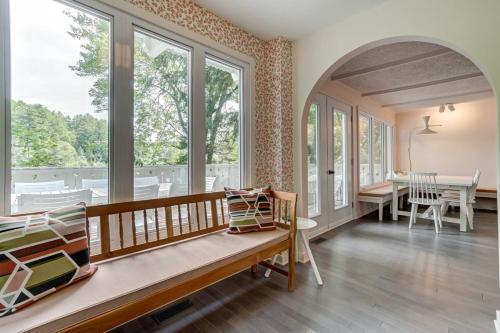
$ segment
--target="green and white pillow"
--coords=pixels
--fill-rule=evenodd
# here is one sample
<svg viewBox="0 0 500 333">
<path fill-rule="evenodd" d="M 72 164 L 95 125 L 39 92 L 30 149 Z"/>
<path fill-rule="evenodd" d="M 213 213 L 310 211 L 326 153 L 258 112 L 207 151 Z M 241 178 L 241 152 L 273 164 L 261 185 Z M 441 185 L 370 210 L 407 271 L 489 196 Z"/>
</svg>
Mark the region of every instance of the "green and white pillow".
<svg viewBox="0 0 500 333">
<path fill-rule="evenodd" d="M 270 191 L 270 187 L 263 189 L 256 189 L 252 191 L 234 189 L 225 187 L 225 195 L 228 203 L 230 220 L 228 233 L 243 233 L 261 231 L 268 231 L 275 230 L 276 228 L 273 221 L 271 203 L 269 195 Z"/>
<path fill-rule="evenodd" d="M 90 264 L 88 241 L 86 227 L 86 207 L 82 204 L 50 211 L 44 214 L 14 217 L 0 217 L 0 317 L 14 312 L 31 304 L 35 301 L 77 281 L 89 276 L 95 272 L 96 266 Z"/>
</svg>

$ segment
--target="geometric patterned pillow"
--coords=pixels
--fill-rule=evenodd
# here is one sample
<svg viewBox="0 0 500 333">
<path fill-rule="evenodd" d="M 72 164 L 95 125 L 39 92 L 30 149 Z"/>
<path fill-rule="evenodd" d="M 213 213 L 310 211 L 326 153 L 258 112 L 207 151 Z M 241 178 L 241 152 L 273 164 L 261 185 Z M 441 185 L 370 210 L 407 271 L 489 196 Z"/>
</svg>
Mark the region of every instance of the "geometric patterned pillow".
<svg viewBox="0 0 500 333">
<path fill-rule="evenodd" d="M 272 217 L 272 212 L 269 194 L 271 189 L 270 186 L 264 189 L 257 189 L 252 191 L 242 190 L 238 190 L 225 187 L 225 195 L 227 200 L 230 219 L 228 233 L 234 233 L 232 234 L 262 231 L 270 231 L 276 229 Z"/>
<path fill-rule="evenodd" d="M 43 214 L 27 216 L 11 217 L 0 217 L 0 316 L 7 315 L 29 305 L 35 301 L 94 273 L 97 267 L 90 264 L 88 243 L 86 231 L 86 209 L 84 205 L 80 204 L 51 211 Z"/>
</svg>

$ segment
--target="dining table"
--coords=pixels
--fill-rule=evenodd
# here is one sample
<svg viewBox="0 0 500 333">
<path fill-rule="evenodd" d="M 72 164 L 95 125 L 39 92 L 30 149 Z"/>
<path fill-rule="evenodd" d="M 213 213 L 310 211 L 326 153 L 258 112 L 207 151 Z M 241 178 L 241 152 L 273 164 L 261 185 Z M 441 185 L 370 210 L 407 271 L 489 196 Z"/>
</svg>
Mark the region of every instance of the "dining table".
<svg viewBox="0 0 500 333">
<path fill-rule="evenodd" d="M 467 232 L 468 225 L 467 222 L 467 200 L 473 188 L 473 176 L 459 176 L 437 175 L 436 178 L 436 185 L 439 192 L 447 190 L 453 190 L 460 193 L 460 213 L 459 218 L 444 215 L 442 218 L 443 222 L 447 222 L 459 224 L 461 232 Z M 393 187 L 392 204 L 392 220 L 397 221 L 399 216 L 410 216 L 410 211 L 402 210 L 398 207 L 398 186 L 409 186 L 409 175 L 405 174 L 406 175 L 394 175 L 387 180 L 392 183 Z M 428 209 L 423 213 L 418 213 L 416 217 L 427 219 L 434 219 L 431 215 L 432 210 Z"/>
</svg>

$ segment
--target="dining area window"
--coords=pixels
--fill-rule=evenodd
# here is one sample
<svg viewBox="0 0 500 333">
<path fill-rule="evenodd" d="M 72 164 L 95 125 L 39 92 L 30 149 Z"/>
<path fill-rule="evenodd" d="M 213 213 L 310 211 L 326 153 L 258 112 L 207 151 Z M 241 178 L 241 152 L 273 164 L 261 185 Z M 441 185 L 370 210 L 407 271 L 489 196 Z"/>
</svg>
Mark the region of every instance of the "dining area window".
<svg viewBox="0 0 500 333">
<path fill-rule="evenodd" d="M 387 179 L 387 174 L 392 172 L 393 165 L 392 161 L 393 157 L 393 130 L 391 126 L 384 122 L 379 120 L 368 114 L 360 112 L 358 115 L 358 127 L 359 185 L 362 188 L 384 183 Z"/>
<path fill-rule="evenodd" d="M 92 205 L 128 200 L 143 200 L 222 190 L 224 186 L 240 187 L 249 185 L 252 163 L 248 136 L 251 131 L 250 64 L 93 0 L 84 2 L 47 0 L 10 0 L 0 5 L 0 14 L 9 23 L 0 32 L 8 56 L 5 71 L 0 71 L 1 78 L 5 83 L 0 102 L 7 107 L 0 118 L 0 128 L 7 128 L 0 160 L 5 160 L 5 167 L 1 167 L 0 187 L 5 188 L 0 195 L 0 214 L 10 214 L 47 210 L 81 202 Z"/>
</svg>

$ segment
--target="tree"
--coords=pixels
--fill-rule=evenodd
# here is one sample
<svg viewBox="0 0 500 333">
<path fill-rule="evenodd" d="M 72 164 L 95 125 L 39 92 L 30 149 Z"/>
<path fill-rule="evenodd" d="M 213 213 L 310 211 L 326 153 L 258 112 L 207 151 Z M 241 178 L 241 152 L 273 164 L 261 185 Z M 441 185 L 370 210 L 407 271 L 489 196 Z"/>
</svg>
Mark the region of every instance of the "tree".
<svg viewBox="0 0 500 333">
<path fill-rule="evenodd" d="M 87 164 L 94 166 L 103 166 L 107 165 L 108 159 L 108 124 L 106 120 L 96 118 L 89 114 L 78 115 L 73 118 L 66 117 L 66 120 L 75 138 L 74 143 L 74 147 L 79 153 L 86 160 Z"/>
<path fill-rule="evenodd" d="M 189 127 L 190 85 L 190 57 L 189 52 L 142 33 L 136 31 L 134 50 L 134 101 L 135 117 L 134 126 L 135 164 L 140 166 L 145 165 L 187 164 L 188 156 L 187 152 Z M 207 66 L 206 113 L 206 155 L 207 163 L 232 163 L 238 161 L 239 143 L 238 137 L 239 129 L 239 116 L 235 106 L 239 99 L 239 90 L 238 83 L 229 72 L 215 66 Z M 109 24 L 104 20 L 92 17 L 82 12 L 75 14 L 67 12 L 73 22 L 68 33 L 74 38 L 82 41 L 81 57 L 76 65 L 70 67 L 77 75 L 94 77 L 96 80 L 89 94 L 98 113 L 109 109 L 108 97 L 109 93 Z"/>
<path fill-rule="evenodd" d="M 75 137 L 71 131 L 65 118 L 61 113 L 48 110 L 46 107 L 39 104 L 28 104 L 22 101 L 12 101 L 12 167 L 69 167 L 76 166 L 86 162 L 81 159 L 73 145 Z"/>
</svg>

